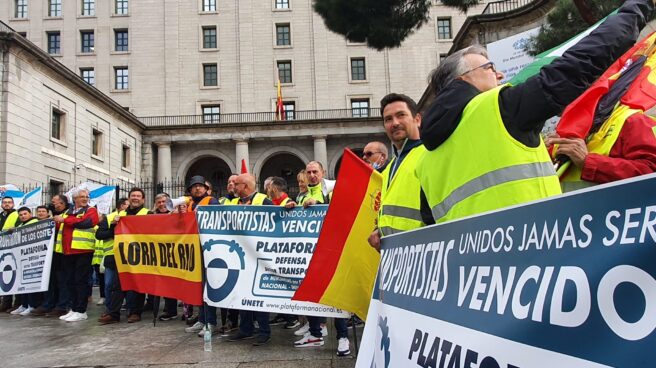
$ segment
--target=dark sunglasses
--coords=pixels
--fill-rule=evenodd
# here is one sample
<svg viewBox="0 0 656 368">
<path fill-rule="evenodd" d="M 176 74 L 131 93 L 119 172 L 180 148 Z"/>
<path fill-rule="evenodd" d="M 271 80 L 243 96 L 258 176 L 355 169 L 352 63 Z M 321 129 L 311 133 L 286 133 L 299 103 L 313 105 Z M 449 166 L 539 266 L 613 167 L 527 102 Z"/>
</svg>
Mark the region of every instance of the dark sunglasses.
<svg viewBox="0 0 656 368">
<path fill-rule="evenodd" d="M 377 151 L 375 152 L 367 151 L 369 152 L 363 152 L 363 157 L 367 157 L 368 158 L 375 154 L 379 153 L 381 153 Z"/>
</svg>

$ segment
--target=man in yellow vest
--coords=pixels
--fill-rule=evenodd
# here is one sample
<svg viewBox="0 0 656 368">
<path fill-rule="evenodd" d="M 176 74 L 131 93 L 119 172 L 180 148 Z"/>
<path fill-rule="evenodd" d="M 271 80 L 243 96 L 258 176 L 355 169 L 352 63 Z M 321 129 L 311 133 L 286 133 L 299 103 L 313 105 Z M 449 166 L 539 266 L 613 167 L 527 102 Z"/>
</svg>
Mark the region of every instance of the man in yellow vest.
<svg viewBox="0 0 656 368">
<path fill-rule="evenodd" d="M 362 159 L 369 164 L 377 171 L 382 172 L 386 167 L 389 162 L 388 159 L 389 154 L 386 146 L 384 143 L 377 141 L 373 141 L 364 146 L 363 152 Z"/>
<path fill-rule="evenodd" d="M 565 192 L 590 186 L 656 172 L 656 120 L 639 111 L 620 105 L 601 126 L 598 131 L 590 135 L 587 141 L 577 138 L 568 138 L 550 137 L 545 142 L 548 146 L 558 144 L 555 154 L 569 156 L 571 163 L 570 167 L 561 174 L 561 186 Z"/>
<path fill-rule="evenodd" d="M 234 183 L 238 176 L 237 174 L 232 174 L 228 179 L 227 187 L 226 188 L 227 192 L 226 196 L 219 198 L 219 203 L 225 205 L 234 204 L 238 201 L 238 197 L 235 194 L 235 190 Z"/>
<path fill-rule="evenodd" d="M 381 194 L 381 206 L 378 219 L 378 228 L 369 236 L 369 243 L 376 249 L 380 249 L 380 237 L 417 228 L 433 222 L 429 212 L 422 215 L 420 208 L 420 184 L 415 172 L 417 165 L 423 157 L 426 151 L 419 138 L 420 136 L 419 130 L 422 120 L 414 100 L 405 95 L 393 93 L 384 97 L 381 101 L 381 112 L 386 133 L 393 145 L 394 154 L 393 158 L 382 173 L 383 183 Z"/>
<path fill-rule="evenodd" d="M 122 290 L 118 274 L 114 252 L 114 246 L 115 228 L 122 217 L 137 215 L 147 215 L 151 213 L 148 209 L 144 207 L 145 201 L 145 193 L 141 188 L 135 187 L 130 190 L 128 197 L 129 204 L 127 209 L 113 212 L 107 215 L 106 220 L 99 224 L 96 234 L 96 238 L 104 241 L 104 264 L 108 278 L 105 281 L 107 285 L 106 296 L 109 300 L 106 303 L 106 312 L 99 318 L 98 322 L 102 325 L 120 322 L 120 312 L 123 300 L 126 296 L 126 292 Z M 128 323 L 140 322 L 145 300 L 145 294 L 130 291 L 133 297 L 129 298 L 130 302 L 128 314 Z"/>
<path fill-rule="evenodd" d="M 286 207 L 291 200 L 287 193 L 287 183 L 285 179 L 280 177 L 270 177 L 269 184 L 267 190 L 267 194 L 270 199 L 274 205 Z"/>
<path fill-rule="evenodd" d="M 6 231 L 15 227 L 20 223 L 18 213 L 14 208 L 14 201 L 12 197 L 3 197 L 1 203 L 2 208 L 2 212 L 0 212 L 0 230 Z M 0 312 L 11 312 L 19 307 L 19 305 L 13 305 L 14 299 L 12 295 L 6 295 L 2 297 L 2 301 L 0 307 Z M 16 304 L 18 304 L 18 300 L 16 300 Z"/>
<path fill-rule="evenodd" d="M 60 317 L 60 319 L 69 322 L 76 322 L 88 319 L 86 312 L 89 294 L 88 282 L 92 271 L 91 263 L 95 247 L 95 227 L 99 220 L 96 208 L 89 206 L 89 191 L 85 189 L 78 189 L 73 192 L 73 205 L 64 213 L 53 218 L 59 228 L 56 239 L 55 252 L 63 253 L 62 266 L 67 282 L 67 291 L 70 296 L 72 309 L 69 313 Z"/>
<path fill-rule="evenodd" d="M 227 338 L 227 341 L 232 342 L 254 338 L 254 320 L 258 321 L 259 329 L 259 335 L 253 345 L 258 346 L 264 345 L 270 342 L 271 329 L 269 323 L 269 312 L 240 311 L 240 316 L 239 331 Z M 273 205 L 272 201 L 265 195 L 256 191 L 256 178 L 251 174 L 245 173 L 239 175 L 235 182 L 235 192 L 239 198 L 238 205 Z"/>
<path fill-rule="evenodd" d="M 425 114 L 421 130 L 421 139 L 428 151 L 416 170 L 429 207 L 436 222 L 442 222 L 555 195 L 561 193 L 559 181 L 540 135 L 545 120 L 560 113 L 571 102 L 588 88 L 612 63 L 632 46 L 654 7 L 652 0 L 628 0 L 616 14 L 608 17 L 601 25 L 571 48 L 561 57 L 541 69 L 539 74 L 516 86 L 498 85 L 503 76 L 495 70 L 494 64 L 488 60 L 486 50 L 480 46 L 472 46 L 459 51 L 446 58 L 432 74 L 430 86 L 436 98 Z"/>
</svg>

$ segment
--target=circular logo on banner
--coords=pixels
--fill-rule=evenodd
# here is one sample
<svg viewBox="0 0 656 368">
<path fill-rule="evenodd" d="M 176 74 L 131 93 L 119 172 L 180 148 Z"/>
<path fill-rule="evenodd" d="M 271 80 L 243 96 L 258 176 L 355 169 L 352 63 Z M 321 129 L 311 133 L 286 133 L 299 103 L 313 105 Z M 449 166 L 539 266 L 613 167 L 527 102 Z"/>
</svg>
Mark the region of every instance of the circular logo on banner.
<svg viewBox="0 0 656 368">
<path fill-rule="evenodd" d="M 4 292 L 8 292 L 12 289 L 14 284 L 16 280 L 17 272 L 17 263 L 15 257 L 10 253 L 5 253 L 0 258 L 0 289 Z"/>
<path fill-rule="evenodd" d="M 383 318 L 382 316 L 378 316 L 378 324 L 379 330 L 376 335 L 376 341 L 379 341 L 377 348 L 383 352 L 378 356 L 383 358 L 382 362 L 376 360 L 376 354 L 372 359 L 371 368 L 376 368 L 381 367 L 388 368 L 390 363 L 391 357 L 390 348 L 391 340 L 389 336 L 389 327 L 387 321 L 388 321 L 387 317 Z M 382 364 L 375 364 L 380 363 Z"/>
<path fill-rule="evenodd" d="M 204 258 L 210 260 L 206 267 L 206 275 L 207 280 L 206 287 L 206 296 L 213 302 L 219 302 L 225 299 L 232 291 L 235 287 L 239 278 L 240 272 L 245 269 L 245 254 L 243 250 L 236 241 L 216 240 L 210 240 L 203 245 L 204 254 Z"/>
</svg>

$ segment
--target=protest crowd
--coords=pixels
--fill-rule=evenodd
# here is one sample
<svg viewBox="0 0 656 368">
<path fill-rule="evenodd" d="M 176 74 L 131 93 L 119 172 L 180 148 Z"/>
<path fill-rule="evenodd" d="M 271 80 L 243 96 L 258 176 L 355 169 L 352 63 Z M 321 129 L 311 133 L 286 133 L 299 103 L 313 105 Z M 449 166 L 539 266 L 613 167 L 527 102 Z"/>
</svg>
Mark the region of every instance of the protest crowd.
<svg viewBox="0 0 656 368">
<path fill-rule="evenodd" d="M 373 175 L 382 175 L 381 200 L 376 224 L 372 224 L 364 243 L 379 251 L 385 237 L 410 230 L 562 194 L 568 191 L 656 172 L 656 121 L 643 110 L 620 98 L 631 82 L 622 77 L 628 65 L 619 65 L 612 79 L 616 81 L 599 103 L 612 109 L 592 109 L 591 115 L 572 118 L 573 105 L 586 103 L 585 93 L 592 84 L 610 79 L 606 73 L 635 44 L 654 7 L 653 0 L 628 0 L 617 13 L 526 82 L 517 85 L 499 84 L 502 77 L 482 46 L 471 46 L 449 55 L 430 76 L 430 85 L 437 98 L 423 115 L 413 100 L 404 94 L 390 93 L 380 101 L 382 120 L 389 142 L 370 142 L 365 146 L 362 160 L 368 164 Z M 132 187 L 127 198 L 120 198 L 113 212 L 102 216 L 89 202 L 89 190 L 75 189 L 70 199 L 63 195 L 55 195 L 49 204 L 37 207 L 35 213 L 28 207 L 15 208 L 12 197 L 3 197 L 0 228 L 4 231 L 51 218 L 57 226 L 48 292 L 3 296 L 0 311 L 19 316 L 49 317 L 72 323 L 86 321 L 93 278 L 100 282 L 100 299 L 96 304 L 105 310 L 96 323 L 107 325 L 119 323 L 127 316 L 127 323 L 140 323 L 145 311 L 159 308 L 159 297 L 122 289 L 114 243 L 116 226 L 127 216 L 169 216 L 196 211 L 203 206 L 279 206 L 289 209 L 333 203 L 334 182 L 325 178 L 322 163 L 313 160 L 297 175 L 301 193 L 295 198 L 288 197 L 285 179 L 278 177 L 268 178 L 258 192 L 256 177 L 248 173 L 234 174 L 228 179 L 226 197 L 213 198 L 211 185 L 203 176 L 194 176 L 188 181 L 186 199 L 173 201 L 166 193 L 157 194 L 151 209 L 146 205 L 144 190 Z M 250 341 L 257 347 L 271 341 L 271 325 L 293 330 L 297 340 L 289 344 L 299 348 L 322 346 L 328 334 L 327 319 L 323 317 L 218 308 L 210 305 L 188 305 L 166 296 L 159 322 L 185 320 L 185 333 L 221 335 L 228 342 Z M 348 324 L 361 323 L 360 319 L 334 318 L 338 356 L 350 355 Z M 540 135 L 546 119 L 563 114 L 556 134 L 546 137 Z M 573 124 L 586 125 L 583 136 L 565 133 L 574 131 Z"/>
</svg>

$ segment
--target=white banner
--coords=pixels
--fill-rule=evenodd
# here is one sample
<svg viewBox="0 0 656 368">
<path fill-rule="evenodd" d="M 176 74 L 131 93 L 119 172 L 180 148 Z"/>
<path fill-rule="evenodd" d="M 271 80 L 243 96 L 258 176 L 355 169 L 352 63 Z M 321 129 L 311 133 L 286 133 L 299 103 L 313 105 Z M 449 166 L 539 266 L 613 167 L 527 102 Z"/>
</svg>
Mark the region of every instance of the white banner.
<svg viewBox="0 0 656 368">
<path fill-rule="evenodd" d="M 47 291 L 50 274 L 54 243 L 54 220 L 44 220 L 32 224 L 19 227 L 0 233 L 0 295 L 11 295 Z"/>
<path fill-rule="evenodd" d="M 308 302 L 292 301 L 291 299 L 304 277 L 314 251 L 327 206 L 315 206 L 311 209 L 298 209 L 290 210 L 277 206 L 205 206 L 199 208 L 197 215 L 200 237 L 206 271 L 206 286 L 204 290 L 204 299 L 207 304 L 224 308 L 304 315 L 336 317 L 348 317 L 349 313 L 333 307 Z"/>
<path fill-rule="evenodd" d="M 89 182 L 84 182 L 68 191 L 66 195 L 71 203 L 73 202 L 72 195 L 75 190 L 84 189 L 89 190 L 90 201 L 89 202 L 90 206 L 95 206 L 100 214 L 109 214 L 112 210 L 114 206 L 114 199 L 116 187 Z"/>
</svg>

